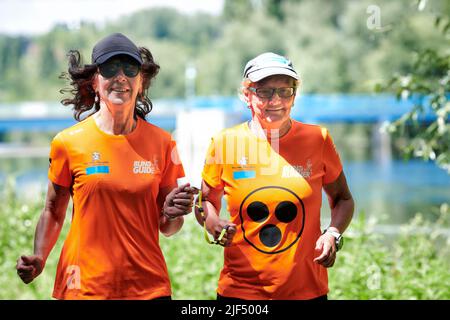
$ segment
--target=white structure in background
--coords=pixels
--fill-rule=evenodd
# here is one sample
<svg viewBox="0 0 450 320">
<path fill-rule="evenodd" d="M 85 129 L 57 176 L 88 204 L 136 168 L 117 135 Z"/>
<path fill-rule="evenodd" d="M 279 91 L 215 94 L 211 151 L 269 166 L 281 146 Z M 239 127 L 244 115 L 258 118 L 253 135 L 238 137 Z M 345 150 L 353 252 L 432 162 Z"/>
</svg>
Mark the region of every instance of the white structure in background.
<svg viewBox="0 0 450 320">
<path fill-rule="evenodd" d="M 185 100 L 186 104 L 184 109 L 178 111 L 176 115 L 176 129 L 173 134 L 174 139 L 176 140 L 180 158 L 183 164 L 186 176 L 186 182 L 190 182 L 193 186 L 201 188 L 201 174 L 207 150 L 212 136 L 225 127 L 225 114 L 223 110 L 217 109 L 201 109 L 193 108 L 193 100 L 196 94 L 195 84 L 197 73 L 195 66 L 192 62 L 186 64 L 185 75 Z"/>
<path fill-rule="evenodd" d="M 197 71 L 194 64 L 192 63 L 188 63 L 185 70 L 185 97 L 188 101 L 193 98 L 195 97 L 195 82 L 197 74 Z"/>
<path fill-rule="evenodd" d="M 174 138 L 177 142 L 178 151 L 185 170 L 187 180 L 195 187 L 200 187 L 201 183 L 201 173 L 203 169 L 206 153 L 212 137 L 225 127 L 226 123 L 225 111 L 218 109 L 194 109 L 181 111 L 177 114 L 176 123 L 176 129 L 173 134 Z"/>
</svg>

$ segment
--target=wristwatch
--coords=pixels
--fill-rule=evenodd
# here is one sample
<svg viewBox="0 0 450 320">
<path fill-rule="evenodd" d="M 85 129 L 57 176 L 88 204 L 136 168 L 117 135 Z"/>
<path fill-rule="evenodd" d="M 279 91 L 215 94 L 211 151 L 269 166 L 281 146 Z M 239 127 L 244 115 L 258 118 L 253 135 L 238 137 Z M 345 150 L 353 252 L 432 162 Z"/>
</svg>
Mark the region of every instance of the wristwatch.
<svg viewBox="0 0 450 320">
<path fill-rule="evenodd" d="M 335 242 L 336 252 L 340 250 L 343 246 L 344 241 L 342 234 L 339 233 L 335 231 L 329 230 L 326 228 L 323 233 L 324 235 L 327 231 L 329 233 L 335 238 Z"/>
</svg>

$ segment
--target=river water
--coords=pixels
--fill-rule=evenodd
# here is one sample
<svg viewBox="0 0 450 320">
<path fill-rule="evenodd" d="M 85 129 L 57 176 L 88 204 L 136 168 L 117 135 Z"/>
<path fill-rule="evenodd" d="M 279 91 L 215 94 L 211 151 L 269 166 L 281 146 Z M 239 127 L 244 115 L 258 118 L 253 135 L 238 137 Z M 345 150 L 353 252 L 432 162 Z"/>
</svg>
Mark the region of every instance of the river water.
<svg viewBox="0 0 450 320">
<path fill-rule="evenodd" d="M 450 203 L 450 175 L 433 163 L 416 160 L 402 161 L 400 149 L 395 146 L 397 141 L 380 133 L 379 127 L 381 123 L 367 118 L 371 110 L 377 109 L 379 114 L 388 114 L 388 110 L 394 110 L 399 114 L 405 110 L 390 105 L 393 103 L 382 97 L 377 100 L 372 97 L 341 97 L 336 103 L 336 97 L 310 97 L 303 97 L 293 114 L 297 120 L 305 119 L 314 122 L 319 120 L 328 121 L 323 125 L 328 128 L 341 156 L 348 183 L 356 204 L 356 214 L 363 210 L 367 216 L 377 217 L 383 224 L 396 225 L 405 223 L 418 212 L 433 220 L 435 208 L 445 202 Z M 39 141 L 38 145 L 41 151 L 34 149 L 29 154 L 26 147 L 21 155 L 0 156 L 0 186 L 3 190 L 7 180 L 13 176 L 15 183 L 15 190 L 22 199 L 35 200 L 47 187 L 48 151 L 51 138 L 50 133 L 42 134 L 41 139 L 36 138 L 41 134 L 32 132 L 27 140 Z M 166 130 L 173 131 L 175 123 L 172 115 L 155 117 L 153 113 L 149 117 L 158 120 L 157 125 L 164 126 Z M 241 108 L 235 121 L 240 122 L 249 118 L 248 109 L 244 108 L 233 101 L 223 105 L 235 105 L 235 109 Z M 323 209 L 325 217 L 330 215 L 325 195 Z M 154 108 L 160 111 L 166 109 L 172 102 L 167 106 L 160 104 Z M 3 132 L 4 143 L 8 144 L 7 137 Z M 318 119 L 325 114 L 329 118 Z M 354 104 L 353 112 L 348 109 Z M 368 101 L 365 107 L 363 98 Z M 379 106 L 374 108 L 375 101 Z M 345 114 L 348 119 L 342 118 Z M 10 117 L 15 113 L 11 111 Z"/>
<path fill-rule="evenodd" d="M 450 202 L 450 176 L 444 171 L 431 162 L 423 162 L 419 160 L 411 160 L 407 162 L 396 160 L 381 165 L 375 161 L 343 161 L 345 171 L 348 183 L 356 204 L 356 214 L 362 209 L 369 216 L 377 216 L 384 224 L 403 224 L 413 217 L 415 213 L 420 212 L 432 219 L 430 208 L 439 206 L 442 202 Z M 47 181 L 48 157 L 36 157 L 34 158 L 6 158 L 0 159 L 0 185 L 4 185 L 7 177 L 14 177 L 16 191 L 20 198 L 30 200 L 36 199 L 38 195 L 46 190 Z M 329 213 L 325 196 L 323 207 L 325 217 Z"/>
</svg>

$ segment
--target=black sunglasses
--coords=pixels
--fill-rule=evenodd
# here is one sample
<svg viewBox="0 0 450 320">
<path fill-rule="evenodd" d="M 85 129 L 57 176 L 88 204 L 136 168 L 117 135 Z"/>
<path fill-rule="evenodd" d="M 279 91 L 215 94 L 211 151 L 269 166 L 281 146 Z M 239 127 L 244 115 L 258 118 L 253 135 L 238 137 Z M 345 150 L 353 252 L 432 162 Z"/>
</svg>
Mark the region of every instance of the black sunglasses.
<svg viewBox="0 0 450 320">
<path fill-rule="evenodd" d="M 295 93 L 296 89 L 296 87 L 292 87 L 272 88 L 258 88 L 248 87 L 249 90 L 253 92 L 260 98 L 268 99 L 272 98 L 275 92 L 277 93 L 280 98 L 288 98 L 292 97 Z"/>
<path fill-rule="evenodd" d="M 131 59 L 123 60 L 125 59 L 114 59 L 106 61 L 105 63 L 98 65 L 98 69 L 101 75 L 105 78 L 110 78 L 114 77 L 118 74 L 120 69 L 122 69 L 125 76 L 132 78 L 136 77 L 140 70 L 140 64 Z"/>
</svg>

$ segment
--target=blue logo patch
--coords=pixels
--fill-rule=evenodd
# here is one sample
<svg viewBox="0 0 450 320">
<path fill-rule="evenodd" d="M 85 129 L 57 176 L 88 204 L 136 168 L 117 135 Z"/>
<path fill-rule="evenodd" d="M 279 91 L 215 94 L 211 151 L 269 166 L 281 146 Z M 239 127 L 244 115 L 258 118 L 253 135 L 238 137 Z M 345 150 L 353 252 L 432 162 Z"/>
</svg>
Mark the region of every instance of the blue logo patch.
<svg viewBox="0 0 450 320">
<path fill-rule="evenodd" d="M 86 173 L 87 175 L 94 174 L 108 174 L 109 172 L 109 166 L 94 166 L 92 167 L 87 167 L 86 169 Z"/>
<path fill-rule="evenodd" d="M 289 64 L 289 62 L 286 58 L 282 57 L 271 57 L 271 59 L 270 57 L 271 61 L 278 62 L 282 64 Z"/>
<path fill-rule="evenodd" d="M 234 180 L 243 179 L 255 178 L 256 176 L 256 172 L 253 170 L 249 171 L 237 171 L 233 172 L 233 178 Z"/>
</svg>

